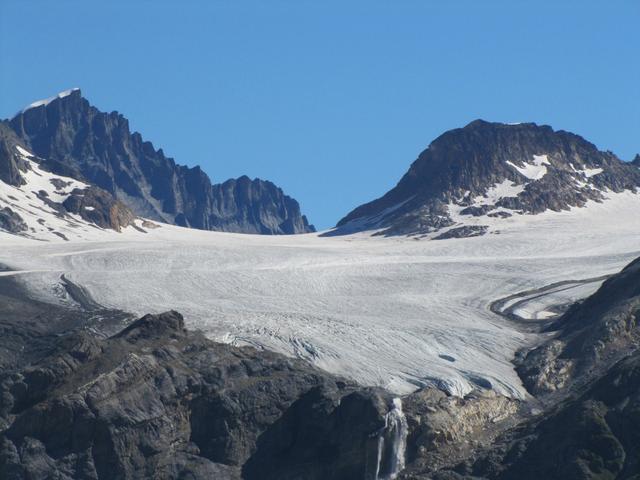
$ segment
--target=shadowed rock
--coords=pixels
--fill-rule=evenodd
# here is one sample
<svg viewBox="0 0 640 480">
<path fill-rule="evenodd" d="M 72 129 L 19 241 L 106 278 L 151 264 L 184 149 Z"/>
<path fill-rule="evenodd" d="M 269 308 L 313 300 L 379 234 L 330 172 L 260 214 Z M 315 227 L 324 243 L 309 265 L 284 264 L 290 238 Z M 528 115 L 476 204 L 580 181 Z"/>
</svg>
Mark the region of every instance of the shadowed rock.
<svg viewBox="0 0 640 480">
<path fill-rule="evenodd" d="M 131 209 L 137 215 L 154 220 L 200 229 L 266 234 L 290 234 L 312 232 L 314 228 L 301 213 L 299 204 L 271 182 L 243 177 L 214 185 L 200 167 L 189 168 L 179 165 L 135 132 L 130 132 L 128 120 L 117 112 L 106 113 L 92 107 L 77 88 L 61 98 L 56 98 L 47 104 L 25 110 L 10 120 L 10 125 L 32 152 L 44 159 L 47 167 L 55 173 L 87 181 L 108 192 Z"/>
<path fill-rule="evenodd" d="M 102 340 L 83 332 L 62 335 L 52 348 L 50 354 L 33 365 L 1 376 L 0 414 L 6 426 L 0 436 L 0 477 L 9 479 L 32 478 L 116 479 L 231 478 L 264 479 L 335 479 L 374 478 L 377 461 L 377 435 L 384 426 L 390 398 L 381 390 L 363 390 L 320 371 L 302 361 L 267 352 L 214 343 L 199 334 L 185 330 L 183 319 L 176 311 L 158 315 L 148 315 L 136 321 L 115 336 Z"/>
<path fill-rule="evenodd" d="M 18 213 L 14 212 L 10 207 L 4 207 L 0 209 L 0 229 L 13 233 L 18 233 L 27 230 L 27 224 L 23 220 Z"/>
<path fill-rule="evenodd" d="M 6 121 L 0 121 L 0 181 L 13 186 L 20 186 L 24 184 L 24 180 L 19 172 L 26 170 L 26 165 L 18 153 L 16 146 L 24 144 L 22 143 Z"/>
</svg>

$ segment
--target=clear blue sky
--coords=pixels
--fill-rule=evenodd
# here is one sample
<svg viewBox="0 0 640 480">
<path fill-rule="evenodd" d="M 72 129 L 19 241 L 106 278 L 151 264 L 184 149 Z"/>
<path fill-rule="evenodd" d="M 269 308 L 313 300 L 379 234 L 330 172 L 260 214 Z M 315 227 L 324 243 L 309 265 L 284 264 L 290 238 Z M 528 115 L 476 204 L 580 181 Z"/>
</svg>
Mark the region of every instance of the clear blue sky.
<svg viewBox="0 0 640 480">
<path fill-rule="evenodd" d="M 99 109 L 124 112 L 133 128 L 184 165 L 201 165 L 215 183 L 244 174 L 272 180 L 300 202 L 304 211 L 319 228 L 329 227 L 356 205 L 379 196 L 395 184 L 421 150 L 440 133 L 478 118 L 504 122 L 533 121 L 576 132 L 627 160 L 640 150 L 640 1 L 444 1 L 413 0 L 375 1 L 240 0 L 218 1 L 65 1 L 1 0 L 0 5 L 0 117 L 8 117 L 28 103 L 75 86 Z"/>
</svg>

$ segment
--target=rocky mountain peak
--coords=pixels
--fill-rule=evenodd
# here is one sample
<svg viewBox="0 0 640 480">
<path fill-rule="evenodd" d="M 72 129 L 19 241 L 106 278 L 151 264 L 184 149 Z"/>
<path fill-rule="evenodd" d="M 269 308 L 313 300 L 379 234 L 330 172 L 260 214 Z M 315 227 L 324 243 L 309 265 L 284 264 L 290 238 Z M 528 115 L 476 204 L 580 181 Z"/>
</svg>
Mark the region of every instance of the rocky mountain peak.
<svg viewBox="0 0 640 480">
<path fill-rule="evenodd" d="M 17 116 L 21 113 L 23 114 L 30 110 L 35 110 L 46 107 L 53 102 L 65 102 L 74 101 L 74 99 L 82 98 L 81 92 L 79 88 L 73 88 L 61 92 L 54 96 L 44 99 L 36 101 L 30 104 L 23 109 L 15 115 Z"/>
<path fill-rule="evenodd" d="M 199 229 L 268 234 L 290 234 L 312 232 L 314 228 L 301 213 L 299 204 L 270 182 L 244 180 L 215 185 L 200 167 L 188 167 L 179 165 L 136 132 L 131 132 L 128 120 L 118 112 L 103 112 L 91 105 L 78 89 L 72 89 L 50 98 L 33 103 L 11 119 L 8 124 L 23 144 L 34 154 L 43 159 L 42 163 L 50 171 L 90 183 L 108 192 L 138 215 L 150 219 Z"/>
<path fill-rule="evenodd" d="M 376 230 L 384 234 L 429 234 L 439 232 L 446 236 L 468 236 L 486 233 L 497 220 L 514 216 L 538 214 L 548 210 L 558 211 L 585 206 L 588 201 L 602 201 L 608 192 L 634 191 L 640 184 L 640 172 L 611 153 L 599 151 L 592 143 L 572 133 L 533 123 L 506 124 L 475 120 L 464 127 L 448 131 L 437 138 L 419 156 L 396 186 L 382 197 L 357 208 L 340 221 L 334 234 L 363 230 Z"/>
</svg>

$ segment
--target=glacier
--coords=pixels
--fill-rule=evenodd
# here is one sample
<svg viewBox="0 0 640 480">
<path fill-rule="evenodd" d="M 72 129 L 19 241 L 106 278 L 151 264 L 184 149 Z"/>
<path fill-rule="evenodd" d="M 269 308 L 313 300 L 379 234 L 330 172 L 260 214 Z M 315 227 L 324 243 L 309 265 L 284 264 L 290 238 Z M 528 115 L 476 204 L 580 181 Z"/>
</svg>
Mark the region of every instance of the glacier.
<svg viewBox="0 0 640 480">
<path fill-rule="evenodd" d="M 493 302 L 512 294 L 561 282 L 576 281 L 575 287 L 549 290 L 547 295 L 533 298 L 514 311 L 532 320 L 545 320 L 554 315 L 554 306 L 581 299 L 596 290 L 601 282 L 580 283 L 581 279 L 599 277 L 616 271 L 640 254 L 640 195 L 627 191 L 607 194 L 608 200 L 561 212 L 548 211 L 537 215 L 514 215 L 506 219 L 466 218 L 465 222 L 491 222 L 488 234 L 478 237 L 433 241 L 411 237 L 377 237 L 365 232 L 344 236 L 323 236 L 323 233 L 287 236 L 264 236 L 202 231 L 161 224 L 157 228 L 144 231 L 142 218 L 121 233 L 78 225 L 64 225 L 70 242 L 54 236 L 36 240 L 0 232 L 0 262 L 14 270 L 0 273 L 16 277 L 38 298 L 74 306 L 75 302 L 64 293 L 62 276 L 85 288 L 99 304 L 141 315 L 174 309 L 184 313 L 188 327 L 198 329 L 217 341 L 268 349 L 306 359 L 325 370 L 354 380 L 363 385 L 380 386 L 401 395 L 427 385 L 435 385 L 454 395 L 464 395 L 475 388 L 491 388 L 504 395 L 523 399 L 527 395 L 511 363 L 517 350 L 534 346 L 544 337 L 490 310 Z M 26 187 L 21 191 L 4 193 L 30 195 Z"/>
</svg>

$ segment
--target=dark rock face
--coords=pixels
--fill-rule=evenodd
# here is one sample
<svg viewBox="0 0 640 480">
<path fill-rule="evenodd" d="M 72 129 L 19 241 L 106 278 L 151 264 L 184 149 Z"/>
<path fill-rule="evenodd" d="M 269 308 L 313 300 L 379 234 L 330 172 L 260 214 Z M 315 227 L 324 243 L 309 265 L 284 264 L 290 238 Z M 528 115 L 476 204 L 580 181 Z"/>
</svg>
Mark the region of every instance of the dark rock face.
<svg viewBox="0 0 640 480">
<path fill-rule="evenodd" d="M 9 207 L 0 208 L 0 230 L 4 230 L 8 232 L 15 233 L 23 232 L 27 230 L 27 225 L 20 216 Z"/>
<path fill-rule="evenodd" d="M 32 299 L 21 283 L 8 276 L 0 278 L 0 372 L 6 373 L 18 370 L 29 364 L 36 363 L 51 353 L 52 347 L 59 339 L 61 333 L 80 328 L 91 330 L 99 329 L 105 333 L 109 332 L 114 333 L 121 329 L 123 322 L 128 321 L 132 318 L 126 313 L 101 307 L 94 308 L 88 313 L 76 308 L 68 308 Z M 0 271 L 11 271 L 9 267 L 0 264 Z M 71 300 L 82 300 L 72 291 Z M 73 286 L 70 282 L 64 285 L 68 289 Z"/>
<path fill-rule="evenodd" d="M 314 227 L 309 224 L 305 216 L 300 214 L 300 207 L 296 201 L 283 193 L 281 189 L 270 182 L 257 179 L 252 180 L 245 175 L 236 179 L 231 179 L 211 187 L 211 194 L 215 200 L 211 202 L 212 213 L 208 218 L 208 229 L 221 231 L 266 234 L 291 234 L 311 232 L 315 231 Z"/>
<path fill-rule="evenodd" d="M 429 233 L 454 224 L 448 205 L 462 207 L 461 215 L 481 216 L 506 210 L 511 214 L 537 214 L 548 209 L 558 211 L 574 206 L 583 206 L 587 200 L 603 200 L 603 191 L 621 192 L 626 189 L 633 190 L 640 185 L 640 171 L 629 163 L 623 162 L 610 152 L 601 152 L 592 144 L 574 134 L 531 123 L 508 125 L 477 120 L 462 128 L 449 131 L 436 139 L 417 159 L 395 187 L 382 197 L 355 209 L 338 223 L 337 233 L 369 229 L 384 229 L 384 235 Z M 515 187 L 515 191 L 503 193 L 495 192 L 494 199 L 487 195 L 490 190 L 500 185 Z"/>
<path fill-rule="evenodd" d="M 636 354 L 619 363 L 578 401 L 571 404 L 555 416 L 543 422 L 536 430 L 536 437 L 530 444 L 525 454 L 508 469 L 509 478 L 536 478 L 535 474 L 539 472 L 538 478 L 562 479 L 581 478 L 638 478 L 640 470 L 640 415 L 640 355 Z M 562 459 L 558 454 L 558 450 L 563 452 Z M 555 444 L 556 449 L 549 448 Z"/>
<path fill-rule="evenodd" d="M 640 356 L 637 351 L 628 358 L 621 361 L 590 387 L 580 398 L 561 404 L 557 411 L 538 421 L 533 421 L 508 434 L 489 454 L 479 459 L 466 472 L 477 477 L 505 480 L 536 480 L 542 478 L 552 480 L 611 479 L 637 479 L 640 471 Z"/>
<path fill-rule="evenodd" d="M 87 181 L 105 190 L 132 209 L 137 215 L 156 220 L 200 229 L 272 234 L 291 234 L 315 231 L 300 212 L 299 204 L 271 183 L 257 179 L 251 181 L 245 177 L 213 186 L 207 175 L 198 167 L 190 168 L 178 165 L 150 143 L 143 140 L 140 134 L 131 132 L 126 118 L 116 112 L 104 113 L 91 106 L 78 89 L 61 98 L 57 98 L 47 104 L 28 109 L 11 119 L 10 125 L 36 155 L 45 159 L 49 169 L 57 173 Z"/>
<path fill-rule="evenodd" d="M 0 181 L 13 186 L 20 186 L 24 184 L 24 180 L 20 174 L 20 172 L 26 169 L 25 163 L 21 158 L 15 146 L 22 145 L 22 143 L 6 122 L 2 121 L 0 124 Z"/>
<path fill-rule="evenodd" d="M 186 332 L 181 315 L 171 312 L 157 316 L 147 315 L 111 338 L 102 340 L 83 332 L 60 335 L 48 354 L 30 366 L 0 375 L 0 417 L 4 423 L 0 437 L 0 477 L 5 479 L 42 478 L 107 479 L 243 478 L 250 479 L 333 479 L 374 478 L 377 465 L 377 435 L 384 426 L 390 398 L 382 391 L 357 389 L 300 361 L 250 348 L 238 348 L 211 342 L 199 334 Z"/>
<path fill-rule="evenodd" d="M 478 236 L 483 235 L 488 230 L 488 226 L 462 226 L 460 227 L 452 228 L 437 236 L 432 239 L 437 240 L 455 238 L 464 238 Z"/>
</svg>

